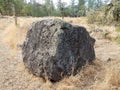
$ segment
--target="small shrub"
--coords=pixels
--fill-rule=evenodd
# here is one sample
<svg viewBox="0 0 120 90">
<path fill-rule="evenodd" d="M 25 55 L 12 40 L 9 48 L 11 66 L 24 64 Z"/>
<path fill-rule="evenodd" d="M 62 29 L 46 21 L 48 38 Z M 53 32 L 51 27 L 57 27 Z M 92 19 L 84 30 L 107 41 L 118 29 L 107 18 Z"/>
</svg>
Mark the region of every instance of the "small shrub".
<svg viewBox="0 0 120 90">
<path fill-rule="evenodd" d="M 115 41 L 119 43 L 120 43 L 120 37 L 117 37 L 113 39 Z"/>
<path fill-rule="evenodd" d="M 91 24 L 97 23 L 100 24 L 104 24 L 106 22 L 104 12 L 100 11 L 102 10 L 98 10 L 94 11 L 92 10 L 90 11 L 89 11 L 87 16 L 88 20 L 88 23 Z"/>
<path fill-rule="evenodd" d="M 117 26 L 115 29 L 116 32 L 120 32 L 120 26 Z"/>
<path fill-rule="evenodd" d="M 90 24 L 92 24 L 96 21 L 95 18 L 96 18 L 95 11 L 91 10 L 91 12 L 90 10 L 87 16 L 88 21 L 86 21 Z"/>
</svg>

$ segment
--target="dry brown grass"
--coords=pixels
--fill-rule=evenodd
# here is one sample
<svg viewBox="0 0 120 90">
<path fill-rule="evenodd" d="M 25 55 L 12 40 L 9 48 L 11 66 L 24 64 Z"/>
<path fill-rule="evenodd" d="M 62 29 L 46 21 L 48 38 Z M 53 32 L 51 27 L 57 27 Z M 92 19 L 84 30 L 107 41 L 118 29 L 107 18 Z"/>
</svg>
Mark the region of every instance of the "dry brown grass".
<svg viewBox="0 0 120 90">
<path fill-rule="evenodd" d="M 17 45 L 18 45 L 22 43 L 25 37 L 26 33 L 27 30 L 23 28 L 27 28 L 25 27 L 21 27 L 13 25 L 15 24 L 10 24 L 9 27 L 7 27 L 3 35 L 3 41 L 2 39 L 3 42 L 8 44 L 12 49 L 17 49 Z"/>
<path fill-rule="evenodd" d="M 93 89 L 96 90 L 119 90 L 120 88 L 120 60 L 114 60 L 116 61 L 111 61 L 104 65 L 103 64 L 104 69 L 100 72 L 103 74 L 98 76 L 101 78 L 103 79 L 101 80 L 97 80 L 96 83 L 93 84 Z"/>
<path fill-rule="evenodd" d="M 52 83 L 48 81 L 42 83 L 40 89 L 41 90 L 119 90 L 120 88 L 120 71 L 116 68 L 119 68 L 120 62 L 120 61 L 113 61 L 106 63 L 106 64 L 97 60 L 95 60 L 93 65 L 87 65 L 83 67 L 79 74 L 75 76 L 71 76 L 67 78 L 65 78 L 59 82 L 55 83 Z M 33 77 L 35 78 L 39 80 L 37 77 Z M 114 67 L 114 71 L 113 69 Z"/>
<path fill-rule="evenodd" d="M 65 78 L 61 81 L 56 83 L 52 83 L 48 81 L 41 84 L 40 90 L 120 90 L 120 60 L 117 60 L 104 63 L 102 61 L 96 60 L 93 65 L 88 65 L 84 66 L 78 75 L 74 76 L 70 76 L 69 78 Z M 26 33 L 28 29 L 28 27 L 30 27 L 31 22 L 38 20 L 40 20 L 43 18 L 18 18 L 18 26 L 15 26 L 14 23 L 9 24 L 5 29 L 5 30 L 2 37 L 2 41 L 8 45 L 12 48 L 16 50 L 17 50 L 17 46 L 18 44 L 22 44 L 25 38 Z M 65 18 L 65 21 L 70 22 L 74 24 L 81 25 L 87 27 L 89 30 L 97 28 L 99 26 L 87 24 L 85 16 L 81 18 Z M 23 63 L 19 63 L 16 68 L 18 71 L 22 71 L 25 70 L 24 64 Z M 112 30 L 115 28 L 113 27 L 102 27 L 102 29 L 108 29 Z M 32 76 L 31 78 L 35 78 L 39 80 L 37 77 Z"/>
<path fill-rule="evenodd" d="M 14 23 L 14 21 L 10 23 L 5 27 L 4 26 L 4 31 L 2 36 L 2 40 L 5 44 L 6 42 L 8 46 L 9 45 L 11 48 L 16 50 L 18 45 L 23 43 L 23 42 L 25 39 L 26 33 L 29 27 L 30 27 L 31 21 L 26 19 L 26 20 L 23 18 L 18 18 L 18 23 L 17 27 Z"/>
<path fill-rule="evenodd" d="M 17 36 L 18 28 L 13 24 L 12 24 L 8 27 L 7 27 L 4 33 L 3 37 L 4 37 L 2 41 L 6 43 L 12 48 L 16 48 L 18 41 L 17 39 L 18 35 Z"/>
</svg>

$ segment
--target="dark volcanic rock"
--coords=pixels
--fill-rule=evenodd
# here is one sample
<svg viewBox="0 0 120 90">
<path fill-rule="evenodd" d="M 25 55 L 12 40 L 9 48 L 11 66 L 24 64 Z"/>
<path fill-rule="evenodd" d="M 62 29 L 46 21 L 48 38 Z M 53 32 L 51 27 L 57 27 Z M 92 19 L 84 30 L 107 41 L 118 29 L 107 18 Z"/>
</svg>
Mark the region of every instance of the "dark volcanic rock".
<svg viewBox="0 0 120 90">
<path fill-rule="evenodd" d="M 31 29 L 28 31 L 25 42 L 24 43 L 22 49 L 23 60 L 25 65 L 28 69 L 29 71 L 38 76 L 40 76 L 44 78 L 46 78 L 52 81 L 57 81 L 61 79 L 65 76 L 68 76 L 72 74 L 75 75 L 86 62 L 91 62 L 95 59 L 94 44 L 95 40 L 89 36 L 89 34 L 84 27 L 77 26 L 73 26 L 70 24 L 58 19 L 48 19 L 50 20 L 45 20 L 39 21 L 33 24 Z"/>
</svg>

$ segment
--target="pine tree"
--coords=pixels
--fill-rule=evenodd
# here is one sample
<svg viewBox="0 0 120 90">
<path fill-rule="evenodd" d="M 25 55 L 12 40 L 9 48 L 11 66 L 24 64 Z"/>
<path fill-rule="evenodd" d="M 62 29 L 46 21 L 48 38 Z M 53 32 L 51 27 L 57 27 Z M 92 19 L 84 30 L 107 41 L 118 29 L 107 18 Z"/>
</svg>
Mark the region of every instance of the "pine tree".
<svg viewBox="0 0 120 90">
<path fill-rule="evenodd" d="M 71 10 L 72 16 L 75 16 L 75 0 L 71 0 Z"/>
<path fill-rule="evenodd" d="M 78 0 L 78 16 L 85 16 L 86 15 L 86 11 L 85 0 Z"/>
<path fill-rule="evenodd" d="M 65 3 L 64 3 L 60 0 L 58 0 L 58 12 L 61 14 L 59 14 L 62 18 L 63 20 L 64 18 L 64 13 Z"/>
<path fill-rule="evenodd" d="M 46 12 L 48 16 L 51 16 L 54 11 L 54 7 L 53 2 L 52 0 L 45 0 L 45 4 Z"/>
</svg>

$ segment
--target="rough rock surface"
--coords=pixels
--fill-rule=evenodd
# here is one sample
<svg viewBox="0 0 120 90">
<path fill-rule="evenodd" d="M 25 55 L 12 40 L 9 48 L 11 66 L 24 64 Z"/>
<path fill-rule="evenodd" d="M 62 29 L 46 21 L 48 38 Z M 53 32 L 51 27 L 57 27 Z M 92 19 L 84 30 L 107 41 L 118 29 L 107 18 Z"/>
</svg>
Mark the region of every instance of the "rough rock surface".
<svg viewBox="0 0 120 90">
<path fill-rule="evenodd" d="M 75 75 L 86 62 L 91 62 L 95 59 L 94 44 L 95 40 L 89 36 L 89 34 L 84 27 L 77 26 L 73 26 L 70 24 L 58 19 L 47 19 L 49 20 L 44 20 L 33 23 L 32 27 L 31 28 L 28 32 L 26 38 L 26 40 L 24 41 L 22 49 L 23 61 L 25 65 L 31 73 L 35 74 L 36 75 L 52 81 L 57 81 L 61 80 L 64 76 L 68 76 L 72 74 Z"/>
</svg>

